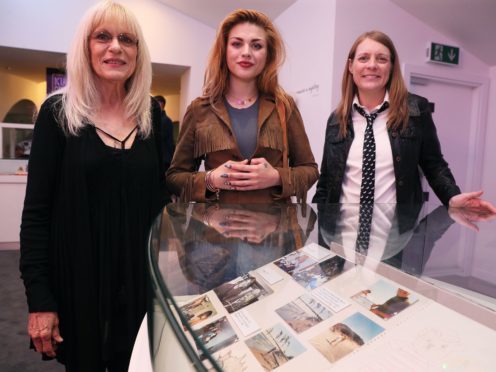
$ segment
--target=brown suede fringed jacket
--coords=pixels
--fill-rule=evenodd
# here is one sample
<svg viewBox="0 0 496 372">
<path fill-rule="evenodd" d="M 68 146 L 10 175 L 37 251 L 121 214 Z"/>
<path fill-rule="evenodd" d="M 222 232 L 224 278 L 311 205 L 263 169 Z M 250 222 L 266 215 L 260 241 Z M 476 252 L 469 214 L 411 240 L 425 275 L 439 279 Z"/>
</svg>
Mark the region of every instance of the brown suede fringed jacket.
<svg viewBox="0 0 496 372">
<path fill-rule="evenodd" d="M 186 202 L 192 201 L 203 202 L 215 200 L 215 195 L 206 190 L 204 171 L 197 171 L 203 159 L 206 171 L 216 168 L 228 160 L 239 161 L 243 160 L 232 128 L 227 110 L 223 102 L 217 102 L 214 109 L 207 99 L 201 97 L 194 100 L 188 108 L 182 124 L 177 145 L 172 163 L 167 173 L 167 187 L 171 193 L 180 196 L 180 200 Z M 271 188 L 249 191 L 237 191 L 221 190 L 219 201 L 223 203 L 268 203 L 276 201 L 286 201 L 292 196 L 305 200 L 307 191 L 318 179 L 318 168 L 312 153 L 301 116 L 293 100 L 291 98 L 291 111 L 287 116 L 287 129 L 289 168 L 283 168 L 283 134 L 274 99 L 263 95 L 260 99 L 258 119 L 258 130 L 257 145 L 253 158 L 264 157 L 279 173 L 283 184 Z"/>
</svg>

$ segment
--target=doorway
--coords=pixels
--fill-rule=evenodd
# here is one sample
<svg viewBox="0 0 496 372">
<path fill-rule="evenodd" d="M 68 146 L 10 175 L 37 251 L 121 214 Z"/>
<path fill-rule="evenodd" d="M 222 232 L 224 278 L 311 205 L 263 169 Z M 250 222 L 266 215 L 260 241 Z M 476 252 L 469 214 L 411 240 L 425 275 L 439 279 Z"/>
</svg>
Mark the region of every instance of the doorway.
<svg viewBox="0 0 496 372">
<path fill-rule="evenodd" d="M 462 74 L 452 68 L 448 71 L 442 71 L 436 70 L 431 67 L 405 65 L 404 74 L 407 85 L 409 91 L 427 98 L 430 102 L 434 103 L 435 109 L 433 116 L 444 157 L 448 163 L 462 191 L 471 191 L 480 189 L 482 181 L 481 171 L 484 152 L 486 119 L 489 82 L 487 78 Z M 430 191 L 426 182 L 423 189 Z M 431 198 L 435 197 L 431 191 Z"/>
<path fill-rule="evenodd" d="M 489 90 L 489 79 L 483 77 L 460 73 L 456 68 L 449 67 L 442 69 L 431 66 L 420 66 L 404 65 L 404 74 L 408 89 L 412 93 L 423 96 L 433 103 L 435 108 L 433 116 L 444 157 L 448 163 L 462 191 L 475 191 L 480 189 L 482 182 L 482 165 L 484 152 Z M 473 246 L 476 236 L 465 228 L 457 227 L 448 230 L 443 240 L 448 243 L 449 250 L 445 251 L 442 247 L 435 247 L 431 256 L 425 268 L 423 275 L 427 277 L 440 280 L 450 276 L 471 277 L 477 270 L 474 260 Z M 437 198 L 424 179 L 422 183 L 425 191 L 430 191 L 430 201 L 438 202 Z"/>
</svg>

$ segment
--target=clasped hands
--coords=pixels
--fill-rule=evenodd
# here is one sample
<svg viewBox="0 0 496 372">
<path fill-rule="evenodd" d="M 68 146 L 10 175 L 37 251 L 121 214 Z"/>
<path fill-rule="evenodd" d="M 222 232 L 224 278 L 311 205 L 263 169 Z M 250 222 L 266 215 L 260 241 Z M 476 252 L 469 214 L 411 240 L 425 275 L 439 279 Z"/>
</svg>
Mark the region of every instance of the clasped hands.
<svg viewBox="0 0 496 372">
<path fill-rule="evenodd" d="M 258 244 L 264 241 L 266 237 L 277 229 L 279 225 L 280 216 L 258 211 L 230 208 L 222 208 L 217 205 L 208 208 L 204 217 L 204 222 L 210 227 L 214 229 L 226 238 L 236 238 Z"/>
<path fill-rule="evenodd" d="M 246 159 L 239 162 L 229 160 L 211 172 L 210 178 L 215 188 L 226 190 L 248 191 L 253 190 L 264 189 L 281 184 L 281 179 L 278 171 L 272 167 L 270 163 L 264 158 L 254 158 L 250 160 Z"/>
<path fill-rule="evenodd" d="M 480 199 L 484 191 L 478 191 L 476 192 L 470 192 L 462 193 L 451 198 L 449 202 L 448 215 L 456 222 L 477 232 L 479 231 L 478 226 L 472 222 L 489 221 L 496 219 L 496 208 L 490 202 Z"/>
</svg>

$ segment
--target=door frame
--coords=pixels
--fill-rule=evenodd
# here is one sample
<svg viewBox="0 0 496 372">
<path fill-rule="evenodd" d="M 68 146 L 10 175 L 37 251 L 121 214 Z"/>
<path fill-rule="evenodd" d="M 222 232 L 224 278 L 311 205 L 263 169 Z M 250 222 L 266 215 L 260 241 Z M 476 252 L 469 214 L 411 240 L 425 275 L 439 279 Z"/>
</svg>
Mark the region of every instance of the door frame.
<svg viewBox="0 0 496 372">
<path fill-rule="evenodd" d="M 472 111 L 469 134 L 469 148 L 467 178 L 467 190 L 462 190 L 462 192 L 480 190 L 482 183 L 482 168 L 484 160 L 485 146 L 485 138 L 487 122 L 490 79 L 487 77 L 460 72 L 456 67 L 448 67 L 444 70 L 430 66 L 424 66 L 409 64 L 403 64 L 403 74 L 407 88 L 410 92 L 412 79 L 417 78 L 440 82 L 448 84 L 454 84 L 473 88 Z"/>
<path fill-rule="evenodd" d="M 469 134 L 469 148 L 467 176 L 466 184 L 467 190 L 461 190 L 463 192 L 480 190 L 482 185 L 482 172 L 486 141 L 485 137 L 487 125 L 490 81 L 489 77 L 469 74 L 461 72 L 456 67 L 448 67 L 445 69 L 441 69 L 430 66 L 423 66 L 408 64 L 403 64 L 403 75 L 409 92 L 411 88 L 412 78 L 435 81 L 450 84 L 473 88 L 471 117 Z M 454 273 L 464 275 L 472 274 L 473 266 L 474 254 L 471 248 L 475 242 L 475 234 L 468 234 L 468 229 L 460 229 L 460 246 L 466 248 L 457 252 L 457 268 L 444 268 L 439 270 L 436 274 L 447 275 Z"/>
</svg>

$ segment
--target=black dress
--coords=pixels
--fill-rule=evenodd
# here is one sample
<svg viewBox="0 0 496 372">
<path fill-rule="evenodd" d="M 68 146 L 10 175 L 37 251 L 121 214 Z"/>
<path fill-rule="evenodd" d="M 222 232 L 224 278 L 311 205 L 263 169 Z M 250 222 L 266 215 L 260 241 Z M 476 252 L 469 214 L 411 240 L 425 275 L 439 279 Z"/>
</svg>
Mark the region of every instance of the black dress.
<svg viewBox="0 0 496 372">
<path fill-rule="evenodd" d="M 153 132 L 146 140 L 138 134 L 130 149 L 115 149 L 105 145 L 91 125 L 86 126 L 78 136 L 65 136 L 56 119 L 61 106 L 59 95 L 46 100 L 41 109 L 35 127 L 29 163 L 28 181 L 21 228 L 21 256 L 20 267 L 26 290 L 30 312 L 57 311 L 60 319 L 60 331 L 64 341 L 59 347 L 56 357 L 71 371 L 96 371 L 102 368 L 102 362 L 128 361 L 138 329 L 146 310 L 146 246 L 149 227 L 165 202 L 165 176 L 161 162 L 160 121 L 160 109 L 154 104 L 152 112 Z"/>
</svg>

